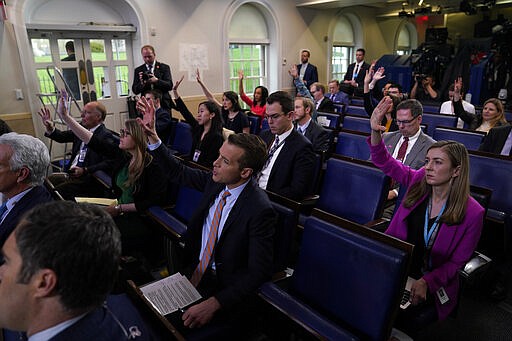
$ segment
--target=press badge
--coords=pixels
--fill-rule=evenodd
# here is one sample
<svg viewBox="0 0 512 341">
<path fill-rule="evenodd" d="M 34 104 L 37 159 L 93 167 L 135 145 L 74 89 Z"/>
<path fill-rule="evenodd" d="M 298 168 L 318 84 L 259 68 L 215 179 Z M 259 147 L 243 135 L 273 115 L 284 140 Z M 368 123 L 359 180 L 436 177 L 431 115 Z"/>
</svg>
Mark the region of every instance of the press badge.
<svg viewBox="0 0 512 341">
<path fill-rule="evenodd" d="M 197 149 L 196 149 L 193 156 L 193 161 L 196 162 L 197 162 L 201 153 L 201 151 Z"/>
<path fill-rule="evenodd" d="M 79 152 L 78 162 L 79 162 L 83 163 L 85 160 L 87 150 L 84 148 L 82 148 Z"/>
<path fill-rule="evenodd" d="M 436 293 L 441 304 L 444 304 L 448 302 L 449 300 L 449 298 L 446 292 L 442 286 Z"/>
</svg>

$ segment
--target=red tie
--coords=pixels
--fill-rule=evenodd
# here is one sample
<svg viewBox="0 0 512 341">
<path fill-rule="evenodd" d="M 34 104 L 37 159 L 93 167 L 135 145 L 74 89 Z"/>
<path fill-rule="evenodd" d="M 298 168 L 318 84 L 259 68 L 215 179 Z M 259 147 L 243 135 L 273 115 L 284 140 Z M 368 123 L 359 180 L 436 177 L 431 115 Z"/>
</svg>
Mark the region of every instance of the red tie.
<svg viewBox="0 0 512 341">
<path fill-rule="evenodd" d="M 217 239 L 217 234 L 219 225 L 221 218 L 223 208 L 226 202 L 226 198 L 232 194 L 227 190 L 223 193 L 222 197 L 217 206 L 211 223 L 210 230 L 208 238 L 202 257 L 191 278 L 191 282 L 196 288 L 199 283 L 203 275 L 210 263 L 211 258 Z"/>
<path fill-rule="evenodd" d="M 401 161 L 402 162 L 404 161 L 406 153 L 408 146 L 408 142 L 409 138 L 408 137 L 404 137 L 404 140 L 402 144 L 399 149 L 396 159 Z"/>
</svg>

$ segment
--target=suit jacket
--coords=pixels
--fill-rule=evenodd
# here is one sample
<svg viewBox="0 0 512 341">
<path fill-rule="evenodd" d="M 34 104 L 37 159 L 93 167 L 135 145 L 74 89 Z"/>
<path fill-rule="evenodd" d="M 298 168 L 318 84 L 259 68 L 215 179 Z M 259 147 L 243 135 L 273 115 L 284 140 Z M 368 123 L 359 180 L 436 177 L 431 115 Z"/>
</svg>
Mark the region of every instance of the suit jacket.
<svg viewBox="0 0 512 341">
<path fill-rule="evenodd" d="M 404 164 L 411 167 L 413 169 L 419 169 L 424 165 L 425 161 L 425 157 L 428 149 L 432 144 L 437 142 L 429 136 L 425 134 L 421 131 L 416 142 L 411 150 L 407 155 Z M 402 136 L 398 130 L 393 132 L 383 134 L 383 139 L 386 147 L 391 155 L 396 147 L 399 141 Z"/>
<path fill-rule="evenodd" d="M 75 323 L 50 339 L 50 341 L 66 341 L 70 340 L 79 341 L 86 341 L 93 340 L 98 341 L 127 340 L 125 330 L 131 335 L 130 339 L 139 340 L 155 340 L 155 335 L 153 335 L 144 322 L 143 318 L 130 301 L 125 295 L 110 295 L 107 299 L 106 305 L 108 309 L 103 306 L 95 309 L 87 314 Z"/>
<path fill-rule="evenodd" d="M 155 115 L 156 119 L 155 120 L 156 130 L 158 135 L 162 141 L 167 144 L 169 140 L 171 132 L 172 117 L 170 111 L 162 107 L 156 110 Z"/>
<path fill-rule="evenodd" d="M 303 82 L 304 80 L 306 84 L 305 84 L 308 90 L 312 83 L 318 82 L 318 74 L 317 67 L 310 63 L 308 63 L 308 65 L 304 73 Z M 300 76 L 300 69 L 301 71 L 302 64 L 297 64 L 297 69 Z"/>
<path fill-rule="evenodd" d="M 244 188 L 230 212 L 217 243 L 215 247 L 216 283 L 213 287 L 204 287 L 202 280 L 198 286 L 202 289 L 203 296 L 215 296 L 224 310 L 237 307 L 243 307 L 247 298 L 253 296 L 260 285 L 271 278 L 272 272 L 273 236 L 276 222 L 276 218 L 271 204 L 265 192 L 259 188 L 255 181 L 250 180 Z M 169 172 L 169 177 L 172 181 L 198 190 L 204 193 L 200 203 L 189 221 L 187 232 L 184 238 L 185 243 L 184 254 L 184 273 L 190 275 L 197 266 L 201 247 L 203 224 L 211 206 L 218 194 L 224 189 L 225 185 L 213 181 L 211 172 L 187 167 L 177 161 L 162 143 L 153 153 L 155 157 Z"/>
<path fill-rule="evenodd" d="M 429 294 L 434 298 L 439 319 L 444 320 L 456 306 L 458 298 L 459 283 L 458 272 L 471 257 L 478 243 L 483 225 L 484 209 L 470 196 L 466 205 L 466 213 L 462 222 L 457 225 L 448 225 L 442 222 L 431 251 L 431 257 L 432 271 L 423 275 L 423 279 L 427 282 Z M 369 142 L 372 162 L 385 173 L 400 183 L 409 186 L 420 181 L 425 177 L 425 169 L 414 170 L 391 157 L 383 143 L 373 147 Z M 412 211 L 422 202 L 427 199 L 427 195 L 419 200 L 410 208 L 403 207 L 403 201 L 391 221 L 386 233 L 402 240 L 407 240 L 408 227 L 407 218 Z M 440 288 L 444 288 L 449 299 L 445 304 L 441 304 L 436 293 Z"/>
<path fill-rule="evenodd" d="M 28 192 L 16 203 L 0 225 L 0 246 L 1 248 L 11 233 L 17 225 L 21 217 L 28 211 L 34 207 L 41 203 L 48 202 L 53 200 L 51 194 L 47 191 L 45 187 L 41 186 L 35 186 Z"/>
<path fill-rule="evenodd" d="M 334 103 L 341 104 L 345 105 L 345 107 L 349 105 L 349 96 L 345 93 L 341 91 L 338 91 L 338 92 L 334 94 L 334 98 L 331 99 L 331 93 L 325 94 L 325 97 L 329 98 Z"/>
<path fill-rule="evenodd" d="M 102 170 L 107 172 L 111 172 L 112 160 L 106 156 L 93 150 L 88 147 L 84 162 L 85 167 L 87 167 L 89 173 L 93 173 L 98 170 Z M 79 152 L 82 141 L 70 130 L 62 131 L 56 129 L 50 134 L 46 134 L 44 135 L 55 141 L 61 143 L 66 143 L 73 142 L 72 148 L 71 161 L 65 168 L 65 170 L 69 170 L 71 163 Z M 113 142 L 117 141 L 112 132 L 103 125 L 102 123 L 94 132 L 100 139 Z"/>
<path fill-rule="evenodd" d="M 370 66 L 368 63 L 364 62 L 363 63 L 360 69 L 355 80 L 358 85 L 357 89 L 352 87 L 351 85 L 349 89 L 348 87 L 344 87 L 344 91 L 347 90 L 349 91 L 349 94 L 352 94 L 356 96 L 362 97 L 364 88 L 364 79 L 366 74 L 366 70 L 368 70 Z M 356 63 L 354 62 L 348 66 L 347 71 L 344 77 L 344 80 L 352 80 L 354 71 L 355 71 L 355 67 Z"/>
<path fill-rule="evenodd" d="M 500 155 L 503 148 L 512 128 L 512 126 L 508 125 L 500 126 L 491 129 L 485 137 L 483 141 L 478 150 L 481 151 L 488 152 Z"/>
<path fill-rule="evenodd" d="M 321 125 L 312 120 L 311 120 L 304 134 L 305 137 L 311 142 L 312 146 L 314 152 L 318 153 L 326 151 L 329 149 L 330 138 L 330 134 L 328 130 L 324 129 Z"/>
<path fill-rule="evenodd" d="M 166 64 L 156 61 L 153 73 L 156 78 L 159 80 L 154 84 L 147 82 L 144 84 L 140 81 L 139 74 L 141 72 L 147 72 L 146 64 L 143 64 L 137 67 L 134 72 L 134 80 L 132 86 L 132 90 L 135 95 L 140 94 L 152 89 L 156 89 L 162 92 L 162 99 L 161 103 L 162 107 L 168 110 L 172 108 L 172 102 L 169 93 L 173 86 L 172 77 L 170 67 Z"/>
<path fill-rule="evenodd" d="M 312 192 L 312 183 L 311 178 L 314 172 L 316 158 L 310 141 L 294 129 L 286 139 L 278 156 L 274 163 L 270 173 L 266 189 L 294 200 L 301 200 Z M 260 135 L 267 145 L 267 148 L 271 146 L 275 137 L 270 130 L 265 130 Z"/>
<path fill-rule="evenodd" d="M 334 112 L 334 105 L 332 101 L 329 98 L 325 97 L 324 97 L 319 105 L 317 109 L 318 112 Z"/>
</svg>

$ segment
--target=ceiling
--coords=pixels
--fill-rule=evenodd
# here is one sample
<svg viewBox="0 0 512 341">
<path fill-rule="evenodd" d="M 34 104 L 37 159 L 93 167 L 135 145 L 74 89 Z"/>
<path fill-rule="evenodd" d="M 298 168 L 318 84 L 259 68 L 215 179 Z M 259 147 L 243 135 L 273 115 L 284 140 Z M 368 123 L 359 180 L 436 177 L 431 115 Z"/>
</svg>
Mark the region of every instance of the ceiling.
<svg viewBox="0 0 512 341">
<path fill-rule="evenodd" d="M 355 6 L 362 6 L 374 8 L 377 12 L 379 17 L 397 17 L 399 12 L 403 11 L 408 14 L 413 15 L 416 9 L 417 14 L 425 15 L 426 14 L 444 14 L 460 12 L 460 6 L 461 0 L 424 0 L 420 6 L 419 0 L 327 0 L 296 0 L 296 6 L 304 8 L 320 9 L 324 10 L 350 7 Z M 495 7 L 511 6 L 512 0 L 464 0 L 472 5 L 473 8 L 480 9 L 484 7 L 486 3 L 495 2 Z"/>
</svg>

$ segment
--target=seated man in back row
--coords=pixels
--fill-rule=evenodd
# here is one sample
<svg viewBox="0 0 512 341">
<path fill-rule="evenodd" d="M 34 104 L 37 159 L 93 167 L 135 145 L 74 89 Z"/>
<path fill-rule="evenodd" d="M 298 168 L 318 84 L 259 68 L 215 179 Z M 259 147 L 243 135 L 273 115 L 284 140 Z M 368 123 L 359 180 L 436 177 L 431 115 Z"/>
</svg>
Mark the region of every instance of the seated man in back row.
<svg viewBox="0 0 512 341">
<path fill-rule="evenodd" d="M 311 99 L 303 97 L 297 97 L 295 100 L 295 105 L 294 118 L 297 131 L 306 137 L 312 144 L 314 152 L 319 153 L 325 152 L 329 149 L 330 137 L 329 131 L 328 131 L 312 119 L 312 113 L 314 110 L 314 104 Z"/>
<path fill-rule="evenodd" d="M 283 91 L 278 91 L 271 94 L 267 99 L 266 116 L 270 129 L 262 131 L 260 135 L 265 142 L 269 150 L 267 159 L 258 178 L 258 184 L 262 188 L 294 200 L 301 200 L 313 192 L 311 177 L 313 176 L 316 158 L 310 141 L 293 127 L 294 111 L 294 103 L 290 95 Z"/>
<path fill-rule="evenodd" d="M 181 321 L 175 318 L 176 327 L 181 329 L 190 338 L 213 338 L 212 332 L 222 330 L 222 335 L 214 334 L 218 339 L 235 338 L 233 336 L 247 331 L 245 324 L 252 322 L 248 315 L 253 312 L 251 303 L 256 299 L 256 291 L 259 286 L 271 278 L 272 272 L 273 236 L 276 222 L 274 211 L 266 193 L 260 189 L 252 176 L 258 173 L 265 162 L 266 156 L 265 144 L 258 136 L 244 133 L 230 135 L 219 150 L 219 157 L 213 164 L 213 171 L 205 171 L 188 167 L 179 162 L 164 145 L 156 133 L 154 107 L 143 98 L 138 102 L 138 110 L 144 113 L 144 121 L 139 122 L 144 128 L 150 144 L 149 148 L 155 158 L 169 174 L 169 179 L 175 182 L 203 192 L 202 200 L 189 221 L 187 232 L 184 239 L 183 263 L 181 269 L 203 296 L 204 300 L 188 308 L 181 317 Z"/>
</svg>

